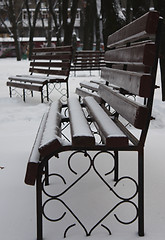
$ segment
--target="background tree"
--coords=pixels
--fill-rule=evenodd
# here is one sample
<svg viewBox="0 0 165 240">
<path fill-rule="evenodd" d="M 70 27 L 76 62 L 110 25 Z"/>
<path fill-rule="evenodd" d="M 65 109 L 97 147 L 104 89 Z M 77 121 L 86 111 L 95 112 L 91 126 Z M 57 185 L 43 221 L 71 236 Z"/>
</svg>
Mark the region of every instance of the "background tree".
<svg viewBox="0 0 165 240">
<path fill-rule="evenodd" d="M 69 1 L 70 0 L 64 0 L 66 1 L 62 1 L 62 16 L 63 24 L 62 26 L 64 34 L 64 40 L 63 44 L 66 45 L 70 45 L 71 43 L 73 31 L 77 10 L 78 4 L 78 0 L 72 0 L 71 5 L 71 10 L 69 15 L 68 10 L 69 6 L 70 8 Z"/>
<path fill-rule="evenodd" d="M 42 0 L 37 1 L 35 6 L 35 10 L 32 18 L 29 5 L 29 0 L 25 0 L 25 4 L 27 11 L 28 16 L 29 30 L 29 59 L 31 59 L 31 57 L 33 49 L 34 43 L 33 41 L 35 30 L 37 19 L 40 11 L 41 5 Z"/>
<path fill-rule="evenodd" d="M 55 1 L 49 0 L 47 0 L 48 2 L 50 18 L 52 17 L 54 24 L 54 28 L 53 30 L 55 34 L 55 36 L 57 39 L 56 43 L 58 47 L 61 43 L 61 0 L 57 1 L 59 0 L 53 0 Z M 57 15 L 55 11 L 55 7 L 56 9 L 58 5 L 59 13 L 59 19 L 57 19 Z"/>
<path fill-rule="evenodd" d="M 153 0 L 155 9 L 160 12 L 160 14 L 164 19 L 164 21 L 162 27 L 161 43 L 160 52 L 160 64 L 161 76 L 162 92 L 162 101 L 165 101 L 165 1 L 163 0 Z"/>
<path fill-rule="evenodd" d="M 16 4 L 18 4 L 19 3 L 13 0 L 4 0 L 5 6 L 4 10 L 5 14 L 4 13 L 5 18 L 7 17 L 9 19 L 11 26 L 10 30 L 9 28 L 5 23 L 5 19 L 2 18 L 2 15 L 1 17 L 1 21 L 6 29 L 13 38 L 15 43 L 16 55 L 18 61 L 21 60 L 21 48 L 19 38 L 19 26 L 21 13 L 22 9 L 22 7 L 21 3 L 19 7 L 18 5 L 16 9 Z M 17 9 L 17 11 L 15 10 Z"/>
<path fill-rule="evenodd" d="M 101 0 L 101 8 L 102 16 L 103 34 L 103 40 L 105 49 L 106 51 L 107 41 L 108 36 L 123 26 L 125 22 L 124 15 L 123 17 L 122 12 L 121 10 L 119 1 L 115 0 Z"/>
<path fill-rule="evenodd" d="M 96 49 L 99 50 L 100 48 L 100 31 L 99 20 L 99 16 L 97 11 L 97 7 L 96 0 L 90 0 L 86 2 L 86 6 L 84 9 L 84 13 L 83 36 L 83 49 L 86 50 L 91 50 L 93 49 L 93 45 L 94 41 L 95 41 L 94 36 L 96 36 Z"/>
<path fill-rule="evenodd" d="M 150 4 L 150 0 L 137 0 L 139 1 L 135 0 L 131 0 L 132 4 L 133 12 L 133 20 L 141 16 L 148 11 L 149 11 Z"/>
</svg>

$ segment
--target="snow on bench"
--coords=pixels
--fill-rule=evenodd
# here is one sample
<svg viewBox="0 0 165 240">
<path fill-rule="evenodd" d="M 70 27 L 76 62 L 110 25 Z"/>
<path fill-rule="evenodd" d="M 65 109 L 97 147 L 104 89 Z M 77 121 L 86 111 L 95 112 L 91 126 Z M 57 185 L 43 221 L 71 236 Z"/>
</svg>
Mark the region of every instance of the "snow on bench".
<svg viewBox="0 0 165 240">
<path fill-rule="evenodd" d="M 102 223 L 111 213 L 114 214 L 116 220 L 122 224 L 130 224 L 138 219 L 138 232 L 139 236 L 144 236 L 144 148 L 151 118 L 158 60 L 159 47 L 160 43 L 160 33 L 159 29 L 161 20 L 157 11 L 151 11 L 109 36 L 107 44 L 108 48 L 105 54 L 106 67 L 101 70 L 102 82 L 96 85 L 91 83 L 82 83 L 83 86 L 91 87 L 92 92 L 88 93 L 85 89 L 77 88 L 75 92 L 81 95 L 81 102 L 78 101 L 78 96 L 68 98 L 67 104 L 63 104 L 59 101 L 55 101 L 43 118 L 28 163 L 25 182 L 30 185 L 34 185 L 36 180 L 37 198 L 37 240 L 43 240 L 42 223 L 43 214 L 49 221 L 57 221 L 46 216 L 44 208 L 49 201 L 54 200 L 58 201 L 64 205 L 67 209 L 63 215 L 58 220 L 63 219 L 67 211 L 72 214 L 73 218 L 76 223 L 68 226 L 65 231 L 64 237 L 70 228 L 78 224 L 85 230 L 86 235 L 89 236 L 97 226 L 102 226 L 110 233 L 110 229 Z M 64 199 L 68 197 L 64 195 L 78 183 L 91 169 L 97 175 L 100 180 L 106 187 L 108 192 L 112 195 L 112 199 L 117 199 L 114 206 L 105 214 L 105 217 L 101 216 L 97 223 L 89 229 L 66 203 Z M 48 163 L 54 156 L 66 161 L 70 172 L 74 174 L 75 180 L 66 183 L 65 178 L 52 169 L 51 175 L 49 172 Z M 135 163 L 135 167 L 137 171 L 135 178 L 133 178 L 129 168 L 123 164 L 122 172 L 128 171 L 128 175 L 124 176 L 119 176 L 119 154 L 121 151 L 130 152 L 135 152 L 138 159 L 134 157 L 130 160 Z M 121 205 L 126 204 L 133 206 L 135 213 L 135 217 L 128 222 L 121 220 L 113 211 Z M 59 177 L 66 184 L 61 193 L 53 193 L 51 194 L 44 187 L 48 179 L 53 176 Z M 114 162 L 114 167 L 108 172 L 101 174 L 94 161 L 100 159 L 105 154 L 113 158 Z M 80 174 L 76 173 L 71 165 L 71 158 L 77 156 L 77 161 L 81 160 L 80 153 L 82 158 L 87 157 L 89 161 L 89 166 L 86 171 Z M 123 180 L 130 181 L 135 187 L 135 191 L 131 196 L 126 191 L 124 198 L 122 190 L 117 186 L 122 185 Z M 115 183 L 111 186 L 110 180 L 105 177 L 113 172 Z M 136 95 L 136 98 L 130 98 L 132 94 Z M 100 158 L 96 158 L 99 154 Z"/>
<path fill-rule="evenodd" d="M 106 145 L 107 147 L 111 147 L 128 146 L 128 139 L 126 135 L 121 131 L 103 109 L 96 101 L 94 98 L 90 97 L 86 97 L 85 99 L 84 97 L 84 102 L 88 109 L 90 113 L 90 114 L 93 118 L 93 120 L 96 124 L 96 128 L 98 129 L 99 133 L 101 136 L 103 141 Z"/>
<path fill-rule="evenodd" d="M 68 100 L 68 104 L 70 121 L 72 137 L 72 144 L 77 146 L 81 146 L 87 147 L 95 144 L 95 140 L 93 135 L 91 131 L 88 123 L 82 109 L 80 104 L 77 98 L 69 98 Z"/>
</svg>

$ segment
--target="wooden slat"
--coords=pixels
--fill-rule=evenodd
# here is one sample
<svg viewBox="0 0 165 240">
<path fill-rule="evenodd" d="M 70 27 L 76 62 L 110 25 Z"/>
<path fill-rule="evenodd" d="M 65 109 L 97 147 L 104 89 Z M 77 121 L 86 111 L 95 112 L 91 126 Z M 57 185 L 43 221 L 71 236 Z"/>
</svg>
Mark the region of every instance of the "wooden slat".
<svg viewBox="0 0 165 240">
<path fill-rule="evenodd" d="M 138 39 L 143 38 L 149 35 L 156 34 L 159 18 L 159 13 L 155 11 L 152 11 L 146 14 L 134 21 L 127 25 L 123 28 L 117 31 L 113 34 L 108 37 L 107 47 L 109 48 L 114 47 L 120 44 L 124 44 L 128 42 L 137 40 Z"/>
<path fill-rule="evenodd" d="M 61 81 L 62 82 L 66 82 L 68 78 L 68 76 L 59 75 L 49 76 L 39 75 L 41 74 L 37 75 L 17 75 L 18 77 L 29 78 L 33 83 L 33 78 L 35 81 L 35 79 L 39 81 L 37 82 L 42 82 L 42 80 L 46 81 L 45 80 L 50 83 Z"/>
<path fill-rule="evenodd" d="M 99 87 L 99 84 L 94 83 L 86 81 L 82 81 L 84 82 L 80 82 L 80 86 L 90 90 L 95 91 L 97 92 Z"/>
<path fill-rule="evenodd" d="M 51 67 L 56 68 L 66 68 L 64 67 L 68 68 L 70 65 L 70 63 L 68 62 L 32 62 L 31 61 L 30 66 L 37 67 L 35 66 L 42 67 L 48 67 L 53 68 Z"/>
<path fill-rule="evenodd" d="M 101 72 L 101 77 L 111 84 L 113 84 L 119 87 L 124 89 L 133 94 L 143 97 L 149 97 L 151 93 L 152 81 L 151 75 L 149 74 L 139 73 L 127 71 L 120 70 L 116 69 L 108 68 L 103 68 Z"/>
<path fill-rule="evenodd" d="M 106 145 L 108 147 L 123 147 L 128 146 L 128 139 L 126 136 L 116 125 L 110 118 L 102 108 L 95 100 L 93 97 L 86 97 L 85 99 L 84 97 L 84 102 L 88 109 L 91 116 L 93 120 L 96 124 L 96 128 L 97 128 L 101 136 L 102 140 Z"/>
<path fill-rule="evenodd" d="M 60 46 L 62 47 L 58 46 L 60 47 L 50 47 L 36 48 L 33 49 L 33 52 L 55 52 L 53 51 L 59 52 L 57 51 L 61 52 L 72 51 L 72 46 Z"/>
<path fill-rule="evenodd" d="M 76 88 L 76 94 L 79 95 L 79 96 L 84 98 L 85 97 L 90 96 L 94 97 L 95 100 L 100 104 L 103 102 L 99 95 L 95 93 L 93 93 L 81 88 Z"/>
<path fill-rule="evenodd" d="M 68 105 L 70 121 L 71 130 L 72 140 L 72 145 L 74 146 L 78 146 L 85 147 L 92 146 L 95 144 L 95 140 L 93 135 L 91 131 L 88 123 L 83 112 L 80 104 L 77 98 L 69 98 L 68 101 Z"/>
<path fill-rule="evenodd" d="M 19 88 L 26 89 L 30 90 L 37 91 L 41 92 L 42 91 L 42 87 L 44 87 L 40 85 L 39 87 L 39 85 L 29 84 L 18 82 L 14 82 L 10 81 L 10 83 L 8 80 L 7 85 L 7 86 Z"/>
<path fill-rule="evenodd" d="M 137 64 L 143 64 L 148 66 L 152 66 L 154 65 L 155 55 L 155 44 L 149 43 L 146 44 L 138 45 L 125 48 L 118 49 L 107 51 L 105 54 L 105 62 L 108 63 L 115 63 L 132 64 L 130 65 Z"/>
<path fill-rule="evenodd" d="M 20 82 L 27 82 L 34 83 L 43 84 L 47 84 L 47 79 L 45 78 L 41 78 L 43 79 L 35 78 L 34 75 L 32 79 L 31 77 L 27 75 L 23 76 L 19 75 L 20 76 L 12 76 L 7 79 L 12 80 Z"/>
<path fill-rule="evenodd" d="M 74 65 L 81 66 L 86 65 L 90 64 L 88 65 L 92 64 L 96 65 L 105 64 L 105 62 L 100 62 L 100 60 L 98 59 L 92 59 L 86 58 L 88 59 L 77 59 L 74 63 Z"/>
<path fill-rule="evenodd" d="M 60 101 L 61 100 L 59 100 L 52 103 L 49 110 L 48 115 L 42 137 L 41 142 L 39 147 L 39 151 L 41 155 L 41 156 L 45 156 L 50 155 L 60 148 L 62 146 L 62 142 L 60 136 L 61 115 L 61 109 L 62 105 Z"/>
<path fill-rule="evenodd" d="M 34 73 L 39 73 L 49 75 L 57 75 L 68 76 L 68 74 L 69 70 L 57 70 L 47 69 L 35 68 L 31 68 L 30 67 L 29 72 Z"/>
<path fill-rule="evenodd" d="M 99 89 L 99 93 L 102 98 L 113 108 L 122 116 L 129 122 L 134 126 L 139 129 L 141 129 L 145 128 L 148 115 L 148 108 L 143 105 L 137 103 L 122 95 L 106 86 L 102 84 L 100 84 Z"/>
<path fill-rule="evenodd" d="M 31 59 L 34 60 L 42 60 L 40 59 L 45 60 L 64 60 L 66 61 L 71 59 L 72 54 L 70 53 L 65 53 L 65 54 L 61 52 L 61 53 L 46 54 L 32 55 Z"/>
<path fill-rule="evenodd" d="M 38 166 L 40 158 L 40 154 L 38 150 L 42 137 L 43 132 L 45 125 L 47 117 L 47 113 L 45 113 L 41 121 L 33 146 L 28 162 L 26 172 L 25 179 L 25 183 L 29 185 L 34 185 L 37 177 Z"/>
</svg>

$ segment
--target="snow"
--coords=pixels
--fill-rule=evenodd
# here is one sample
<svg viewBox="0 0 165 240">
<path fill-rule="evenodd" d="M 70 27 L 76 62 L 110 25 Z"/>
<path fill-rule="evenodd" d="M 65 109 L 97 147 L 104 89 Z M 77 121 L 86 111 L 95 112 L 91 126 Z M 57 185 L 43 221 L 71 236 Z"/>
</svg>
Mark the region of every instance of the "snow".
<svg viewBox="0 0 165 240">
<path fill-rule="evenodd" d="M 9 59 L 0 59 L 0 68 L 1 72 L 0 87 L 0 157 L 0 166 L 5 168 L 0 170 L 0 238 L 3 240 L 36 240 L 35 194 L 35 188 L 24 184 L 24 180 L 27 163 L 36 134 L 44 112 L 48 109 L 48 104 L 40 104 L 40 94 L 36 92 L 34 98 L 29 97 L 25 104 L 20 97 L 14 97 L 10 100 L 6 82 L 9 75 L 20 74 L 27 74 L 29 62 L 25 60 L 18 62 L 13 58 Z M 157 119 L 152 121 L 146 143 L 145 152 L 145 236 L 140 239 L 147 240 L 163 240 L 165 235 L 165 206 L 164 202 L 165 196 L 165 167 L 164 154 L 165 124 L 165 103 L 161 102 L 161 90 L 157 88 L 154 105 L 153 114 Z M 83 222 L 90 226 L 94 223 L 97 218 L 104 213 L 111 203 L 110 193 L 100 180 L 93 171 L 85 177 L 84 180 L 76 185 L 67 196 L 70 206 L 74 206 L 76 210 L 80 215 Z M 117 223 L 112 215 L 112 224 L 107 219 L 106 224 L 112 231 L 112 236 L 109 236 L 107 231 L 100 227 L 96 228 L 88 239 L 93 240 L 106 240 L 110 239 L 115 240 L 126 240 L 139 239 L 137 232 L 137 222 L 127 226 Z M 44 222 L 44 239 L 55 240 L 63 240 L 63 233 L 68 225 L 73 224 L 73 218 L 68 213 L 66 217 L 68 222 L 63 221 L 55 223 Z M 120 153 L 120 172 L 121 176 L 129 174 L 136 176 L 136 171 L 137 161 L 133 161 L 136 156 L 134 152 Z M 96 80 L 100 77 L 97 72 L 90 76 L 88 72 L 79 72 L 75 78 L 72 74 L 69 81 L 70 89 L 70 95 L 73 95 L 76 86 L 83 80 Z M 87 239 L 83 230 L 80 226 L 69 229 L 67 239 L 70 240 L 83 240 Z M 100 156 L 100 161 L 96 161 L 98 166 L 102 168 L 104 173 L 108 171 L 110 162 Z M 83 159 L 83 153 L 79 161 L 74 163 L 79 173 L 84 170 L 87 159 Z M 69 168 L 61 163 L 63 159 L 65 162 L 65 153 L 62 153 L 60 161 L 55 159 L 57 168 L 61 166 L 65 174 Z M 51 209 L 51 214 L 57 211 L 57 216 L 61 216 L 60 205 L 55 207 Z M 121 214 L 125 211 L 120 205 L 120 211 L 115 212 L 121 220 L 124 220 Z M 157 80 L 159 85 L 160 79 L 160 73 L 158 72 Z M 112 177 L 108 176 L 109 181 L 113 185 Z"/>
<path fill-rule="evenodd" d="M 42 147 L 42 145 L 46 145 L 53 141 L 54 139 L 60 137 L 58 136 L 59 132 L 59 123 L 61 120 L 60 106 L 62 106 L 61 102 L 60 101 L 56 101 L 52 103 L 50 108 L 46 124 L 46 128 L 44 129 L 43 136 L 41 142 L 41 146 L 39 147 Z"/>
<path fill-rule="evenodd" d="M 72 133 L 73 137 L 82 136 L 88 136 L 92 137 L 93 136 L 89 127 L 89 125 L 88 125 L 84 114 L 78 100 L 76 97 L 73 97 L 68 100 L 69 112 L 70 120 L 72 124 L 71 125 L 72 129 Z M 80 121 L 81 123 L 81 129 L 80 126 Z"/>
</svg>

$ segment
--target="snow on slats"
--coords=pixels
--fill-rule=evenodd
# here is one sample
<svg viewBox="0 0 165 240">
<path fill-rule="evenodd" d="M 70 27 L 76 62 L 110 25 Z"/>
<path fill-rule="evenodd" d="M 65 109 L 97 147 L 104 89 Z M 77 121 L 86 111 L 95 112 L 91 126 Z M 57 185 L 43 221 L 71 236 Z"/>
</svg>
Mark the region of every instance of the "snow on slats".
<svg viewBox="0 0 165 240">
<path fill-rule="evenodd" d="M 76 92 L 75 90 L 76 94 L 77 94 L 82 97 L 90 96 L 94 97 L 97 102 L 100 103 L 102 102 L 102 100 L 100 96 L 96 93 L 92 92 L 89 92 L 88 90 L 80 88 L 76 88 Z"/>
<path fill-rule="evenodd" d="M 11 76 L 7 79 L 16 81 L 21 82 L 31 82 L 29 83 L 33 82 L 31 83 L 46 84 L 47 83 L 47 79 L 45 78 L 40 78 L 42 79 L 32 77 L 34 78 L 31 78 L 31 77 L 27 75 L 28 76 L 23 76 L 19 75 L 21 76 Z"/>
<path fill-rule="evenodd" d="M 84 97 L 84 102 L 87 107 L 88 108 L 90 113 L 93 118 L 97 128 L 102 138 L 102 139 L 107 146 L 108 147 L 123 147 L 128 146 L 128 139 L 125 134 L 121 131 L 107 114 L 102 108 L 96 101 L 93 97 L 86 97 L 85 99 Z"/>
<path fill-rule="evenodd" d="M 148 121 L 148 116 L 149 110 L 146 105 L 144 105 L 138 102 L 128 98 L 128 97 L 121 94 L 115 91 L 109 87 L 102 84 L 100 84 L 99 89 L 99 93 L 102 98 L 113 108 L 124 118 L 135 127 L 139 129 L 145 129 L 147 121 Z"/>
<path fill-rule="evenodd" d="M 98 84 L 86 81 L 82 81 L 84 82 L 80 82 L 80 86 L 83 87 L 84 87 L 93 91 L 98 91 L 99 87 L 99 85 Z"/>
<path fill-rule="evenodd" d="M 49 113 L 45 113 L 40 124 L 40 126 L 38 130 L 36 138 L 31 152 L 27 166 L 26 174 L 25 179 L 25 183 L 30 185 L 34 185 L 35 184 L 35 180 L 37 175 L 38 162 L 40 158 L 40 154 L 38 150 L 38 147 L 40 144 L 42 137 L 43 130 L 45 126 L 46 118 L 47 120 L 47 114 Z"/>
<path fill-rule="evenodd" d="M 77 98 L 73 97 L 68 99 L 68 105 L 70 121 L 71 130 L 72 140 L 72 145 L 77 146 L 81 146 L 81 147 L 85 146 L 85 147 L 89 146 L 93 146 L 95 144 L 95 140 L 93 135 L 91 131 L 88 123 L 86 119 L 80 104 Z"/>
<path fill-rule="evenodd" d="M 61 110 L 62 104 L 59 100 L 52 103 L 49 110 L 48 115 L 42 137 L 41 142 L 39 147 L 39 151 L 41 155 L 41 156 L 45 156 L 48 154 L 50 154 L 55 151 L 62 146 L 62 141 L 60 137 L 60 133 L 61 115 Z"/>
</svg>

